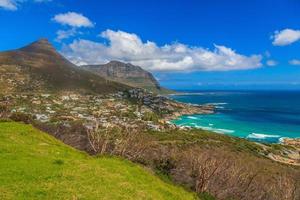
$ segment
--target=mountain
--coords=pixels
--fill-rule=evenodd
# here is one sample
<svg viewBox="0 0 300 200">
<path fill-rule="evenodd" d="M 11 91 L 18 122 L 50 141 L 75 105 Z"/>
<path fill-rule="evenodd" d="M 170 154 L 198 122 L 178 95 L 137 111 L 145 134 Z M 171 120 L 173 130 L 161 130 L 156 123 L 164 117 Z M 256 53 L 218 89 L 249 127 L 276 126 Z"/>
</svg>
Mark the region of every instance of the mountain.
<svg viewBox="0 0 300 200">
<path fill-rule="evenodd" d="M 84 92 L 107 93 L 114 92 L 130 88 L 129 86 L 106 79 L 95 74 L 79 68 L 70 62 L 57 52 L 53 46 L 49 43 L 47 39 L 41 39 L 27 46 L 16 50 L 3 52 L 0 53 L 0 92 L 14 92 L 47 91 L 61 91 L 76 90 Z"/>
<path fill-rule="evenodd" d="M 146 71 L 140 67 L 138 66 L 133 65 L 129 63 L 125 63 L 117 61 L 112 61 L 108 63 L 101 65 L 92 65 L 80 66 L 82 67 L 96 73 L 97 74 L 108 79 L 122 83 L 135 87 L 143 88 L 156 93 L 164 93 L 171 92 L 166 89 L 160 86 L 158 82 L 150 72 Z"/>
</svg>

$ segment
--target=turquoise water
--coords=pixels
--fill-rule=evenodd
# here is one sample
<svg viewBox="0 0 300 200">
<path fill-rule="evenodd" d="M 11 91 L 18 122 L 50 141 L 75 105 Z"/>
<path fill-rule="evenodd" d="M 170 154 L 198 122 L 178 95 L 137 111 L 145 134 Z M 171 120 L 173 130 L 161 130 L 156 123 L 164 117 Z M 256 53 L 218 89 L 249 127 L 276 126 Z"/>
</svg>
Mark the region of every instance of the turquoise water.
<svg viewBox="0 0 300 200">
<path fill-rule="evenodd" d="M 177 125 L 194 127 L 212 131 L 222 134 L 226 134 L 260 142 L 275 143 L 279 142 L 281 138 L 289 137 L 290 138 L 296 138 L 300 137 L 300 92 L 265 92 L 259 91 L 245 92 L 211 92 L 191 93 L 183 95 L 175 95 L 170 97 L 176 100 L 187 103 L 202 104 L 214 104 L 216 108 L 216 112 L 214 114 L 204 115 L 197 115 L 183 116 L 173 121 L 171 121 Z"/>
</svg>

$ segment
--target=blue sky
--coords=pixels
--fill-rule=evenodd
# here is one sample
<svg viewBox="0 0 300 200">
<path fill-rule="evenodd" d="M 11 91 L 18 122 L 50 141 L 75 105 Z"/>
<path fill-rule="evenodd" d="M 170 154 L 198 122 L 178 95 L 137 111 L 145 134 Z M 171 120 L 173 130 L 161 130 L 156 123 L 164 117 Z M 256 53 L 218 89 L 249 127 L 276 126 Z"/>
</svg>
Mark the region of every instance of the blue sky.
<svg viewBox="0 0 300 200">
<path fill-rule="evenodd" d="M 104 63 L 110 60 L 120 60 L 138 65 L 154 73 L 162 85 L 175 89 L 300 89 L 300 2 L 296 0 L 225 0 L 198 1 L 194 0 L 175 0 L 171 1 L 165 0 L 140 1 L 136 0 L 123 1 L 119 0 L 102 1 L 92 0 L 88 1 L 82 0 L 0 0 L 0 23 L 1 27 L 0 36 L 1 40 L 0 47 L 1 51 L 17 48 L 40 38 L 48 38 L 62 54 L 76 64 Z"/>
</svg>

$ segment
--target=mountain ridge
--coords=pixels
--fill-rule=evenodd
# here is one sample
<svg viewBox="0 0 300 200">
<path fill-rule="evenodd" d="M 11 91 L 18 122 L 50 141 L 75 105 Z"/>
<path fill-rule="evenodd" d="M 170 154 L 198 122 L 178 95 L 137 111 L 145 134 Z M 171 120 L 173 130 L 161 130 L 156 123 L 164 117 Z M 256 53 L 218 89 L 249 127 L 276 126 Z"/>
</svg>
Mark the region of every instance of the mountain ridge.
<svg viewBox="0 0 300 200">
<path fill-rule="evenodd" d="M 56 50 L 49 42 L 47 39 L 41 39 L 19 49 L 2 52 L 0 52 L 0 69 L 1 73 L 20 78 L 16 80 L 10 79 L 16 86 L 16 88 L 11 88 L 11 91 L 33 91 L 38 88 L 31 88 L 30 82 L 35 82 L 36 86 L 40 82 L 40 89 L 43 90 L 57 91 L 72 90 L 77 90 L 87 92 L 104 93 L 108 93 L 126 90 L 129 86 L 106 79 L 95 74 L 79 68 L 73 64 L 60 54 Z M 23 81 L 26 80 L 23 85 L 19 83 Z M 6 80 L 5 76 L 2 80 Z"/>
<path fill-rule="evenodd" d="M 136 87 L 145 89 L 155 93 L 167 93 L 171 92 L 162 87 L 161 87 L 159 83 L 151 73 L 143 69 L 142 67 L 134 65 L 130 63 L 125 63 L 120 61 L 114 60 L 113 60 L 105 64 L 87 65 L 80 66 L 83 68 L 93 72 L 101 76 L 109 79 L 115 81 L 132 86 L 132 87 Z"/>
</svg>

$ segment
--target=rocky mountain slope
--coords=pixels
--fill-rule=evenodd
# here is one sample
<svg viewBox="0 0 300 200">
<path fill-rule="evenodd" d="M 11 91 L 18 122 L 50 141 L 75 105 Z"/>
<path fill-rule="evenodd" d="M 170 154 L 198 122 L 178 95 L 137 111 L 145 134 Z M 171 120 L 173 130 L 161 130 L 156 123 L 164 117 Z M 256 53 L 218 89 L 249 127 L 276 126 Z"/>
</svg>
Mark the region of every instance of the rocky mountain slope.
<svg viewBox="0 0 300 200">
<path fill-rule="evenodd" d="M 55 49 L 46 39 L 42 39 L 20 49 L 0 53 L 0 92 L 14 92 L 47 91 L 54 91 L 75 90 L 85 92 L 105 93 L 109 93 L 127 89 L 129 88 L 129 86 L 111 81 L 85 70 L 80 69 L 62 56 Z"/>
<path fill-rule="evenodd" d="M 125 63 L 117 61 L 112 61 L 108 63 L 101 65 L 90 65 L 82 66 L 82 67 L 98 74 L 103 77 L 135 87 L 143 88 L 156 93 L 167 93 L 168 91 L 164 88 L 161 87 L 158 82 L 150 72 L 146 71 L 140 67 L 138 66 L 133 65 L 129 63 Z"/>
</svg>

